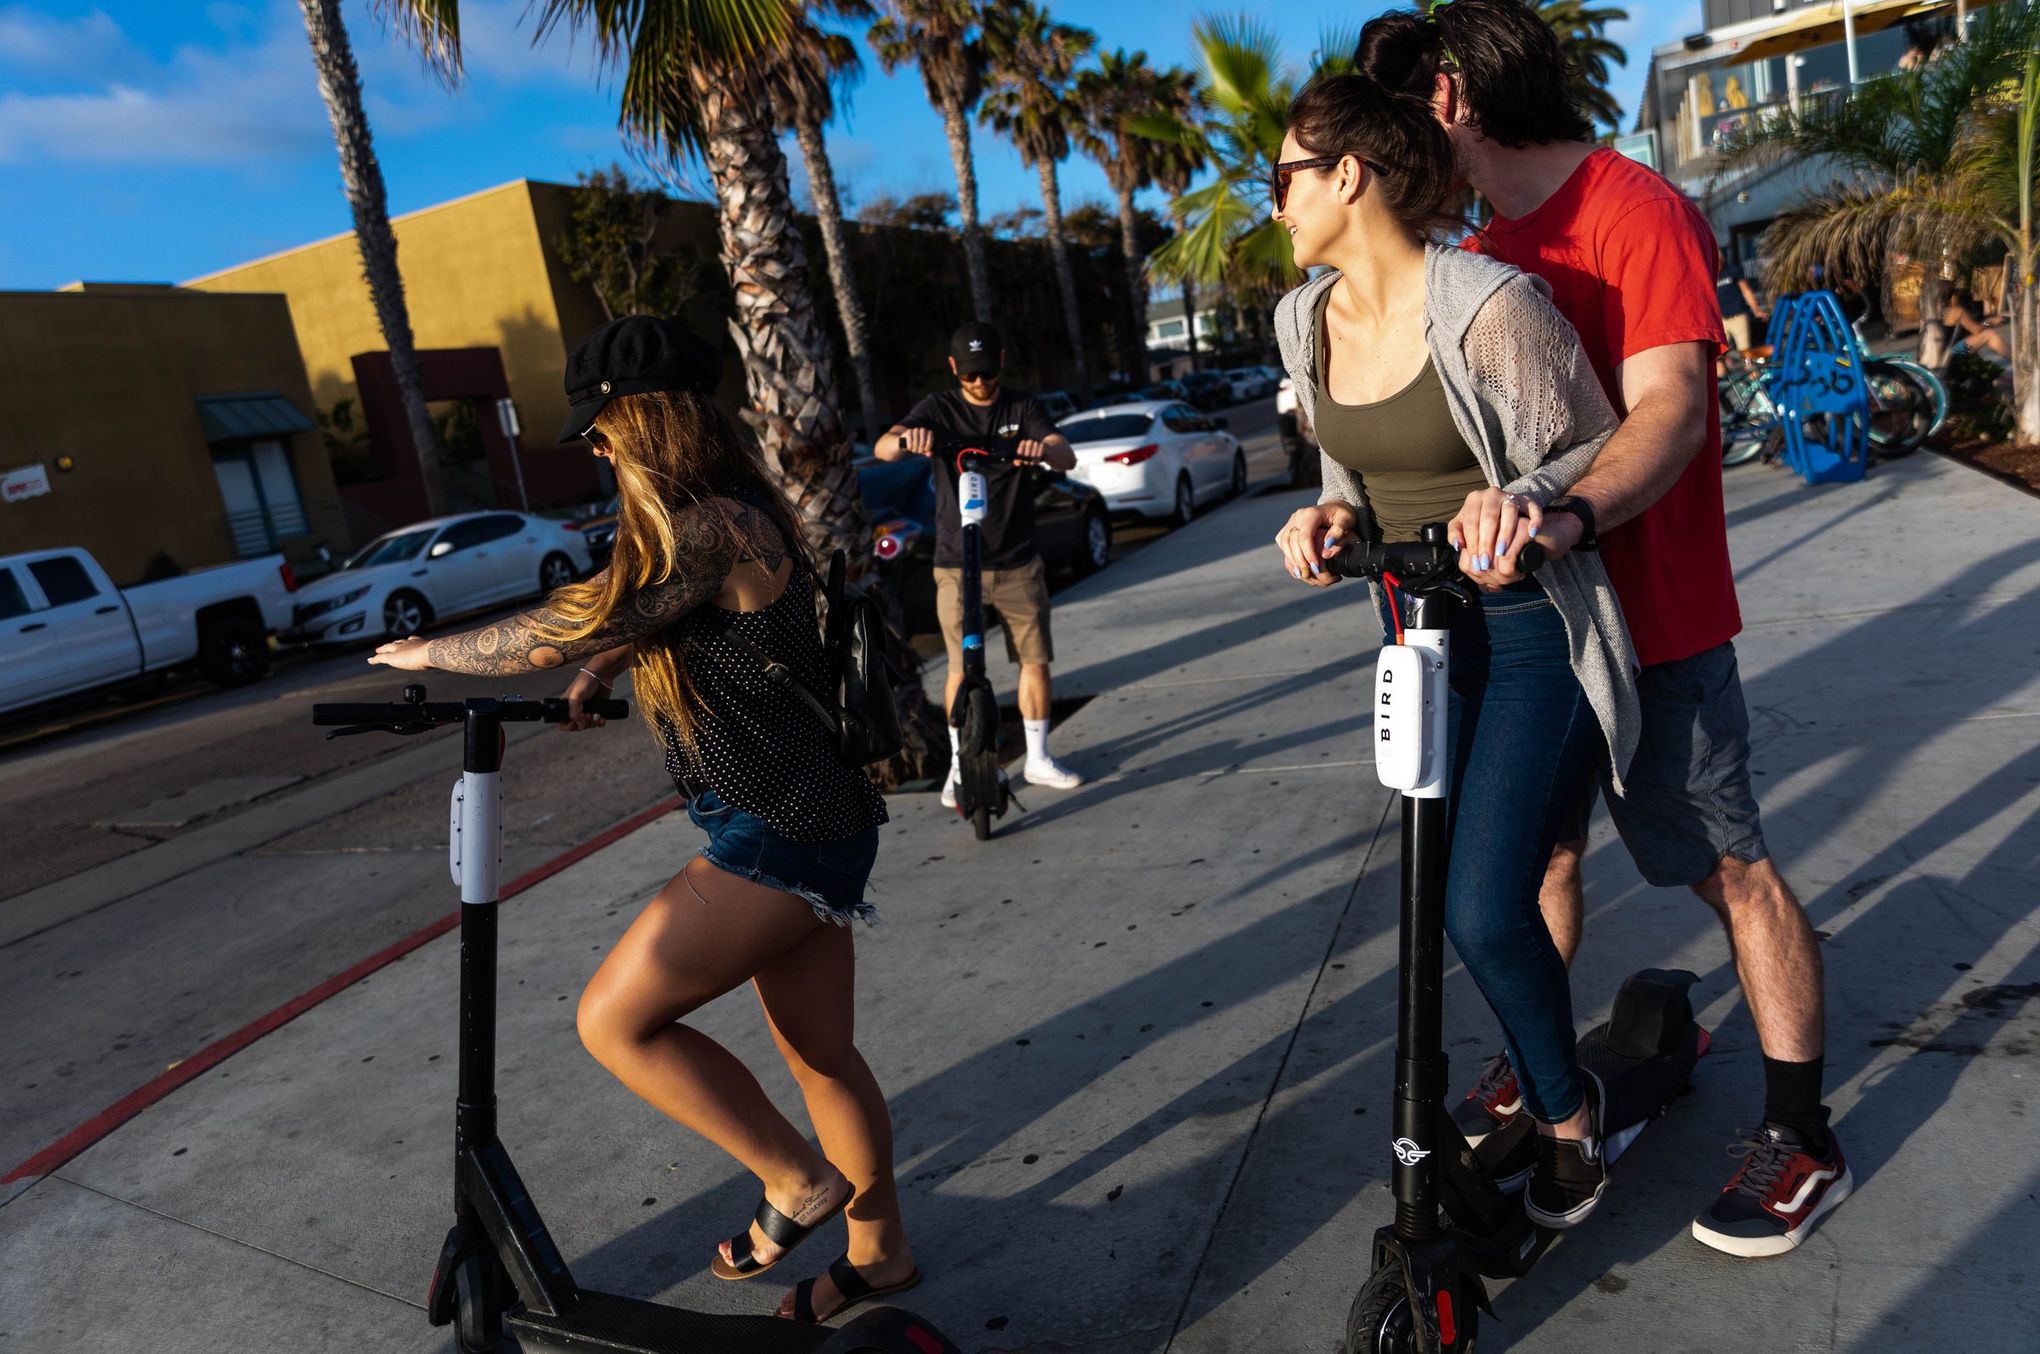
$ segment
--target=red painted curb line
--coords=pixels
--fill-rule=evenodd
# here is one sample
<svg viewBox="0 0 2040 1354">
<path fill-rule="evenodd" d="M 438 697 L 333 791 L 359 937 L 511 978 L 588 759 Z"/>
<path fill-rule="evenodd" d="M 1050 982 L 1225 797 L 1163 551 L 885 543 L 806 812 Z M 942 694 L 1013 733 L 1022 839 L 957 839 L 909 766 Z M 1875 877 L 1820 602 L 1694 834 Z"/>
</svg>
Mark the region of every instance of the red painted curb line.
<svg viewBox="0 0 2040 1354">
<path fill-rule="evenodd" d="M 0 1185 L 50 1173 L 180 1087 L 343 990 L 459 925 L 458 909 L 320 983 L 273 1010 L 199 1050 L 51 1143 L 0 1178 Z M 508 900 L 681 806 L 682 801 L 676 796 L 617 822 L 588 841 L 526 872 L 500 889 L 499 900 Z"/>
</svg>

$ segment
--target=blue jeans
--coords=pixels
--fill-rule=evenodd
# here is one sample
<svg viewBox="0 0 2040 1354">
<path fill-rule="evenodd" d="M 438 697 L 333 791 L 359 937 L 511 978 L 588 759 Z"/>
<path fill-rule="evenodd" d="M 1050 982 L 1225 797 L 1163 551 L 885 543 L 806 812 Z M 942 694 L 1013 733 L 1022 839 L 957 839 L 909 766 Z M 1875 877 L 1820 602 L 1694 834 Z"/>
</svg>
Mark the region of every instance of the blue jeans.
<svg viewBox="0 0 2040 1354">
<path fill-rule="evenodd" d="M 1445 929 L 1460 957 L 1498 1018 L 1530 1115 L 1548 1124 L 1562 1121 L 1579 1109 L 1584 1092 L 1576 1056 L 1568 973 L 1540 911 L 1538 898 L 1551 848 L 1605 755 L 1600 727 L 1573 672 L 1562 619 L 1541 590 L 1482 594 L 1479 606 L 1456 608 L 1450 631 L 1450 771 Z"/>
</svg>

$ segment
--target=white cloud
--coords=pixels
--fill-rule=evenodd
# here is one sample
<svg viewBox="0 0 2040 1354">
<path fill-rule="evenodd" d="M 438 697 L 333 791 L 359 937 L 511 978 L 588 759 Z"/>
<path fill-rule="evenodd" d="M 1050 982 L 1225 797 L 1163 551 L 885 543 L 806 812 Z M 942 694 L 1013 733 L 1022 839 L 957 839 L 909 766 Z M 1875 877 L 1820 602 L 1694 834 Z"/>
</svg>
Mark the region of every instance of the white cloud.
<svg viewBox="0 0 2040 1354">
<path fill-rule="evenodd" d="M 56 81 L 86 77 L 98 80 L 131 78 L 147 70 L 149 59 L 133 45 L 113 19 L 98 9 L 69 20 L 48 16 L 24 6 L 0 7 L 0 70 L 6 70 L 9 84 Z"/>
</svg>

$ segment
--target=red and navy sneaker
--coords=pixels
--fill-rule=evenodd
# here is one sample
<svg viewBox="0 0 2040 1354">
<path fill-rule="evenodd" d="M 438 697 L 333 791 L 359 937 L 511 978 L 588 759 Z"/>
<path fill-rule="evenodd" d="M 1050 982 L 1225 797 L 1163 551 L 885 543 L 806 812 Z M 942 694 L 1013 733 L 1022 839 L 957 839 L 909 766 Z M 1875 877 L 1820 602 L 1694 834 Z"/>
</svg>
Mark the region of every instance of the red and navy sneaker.
<svg viewBox="0 0 2040 1354">
<path fill-rule="evenodd" d="M 1517 1076 L 1505 1051 L 1491 1058 L 1474 1087 L 1452 1112 L 1452 1118 L 1470 1147 L 1478 1147 L 1485 1138 L 1510 1124 L 1525 1111 Z"/>
<path fill-rule="evenodd" d="M 1693 1236 L 1704 1244 L 1731 1255 L 1754 1258 L 1783 1254 L 1798 1246 L 1818 1221 L 1850 1195 L 1854 1183 L 1833 1129 L 1829 1129 L 1825 1156 L 1813 1155 L 1797 1132 L 1767 1120 L 1752 1134 L 1730 1147 L 1731 1154 L 1743 1156 L 1743 1163 L 1715 1203 L 1692 1223 Z"/>
</svg>

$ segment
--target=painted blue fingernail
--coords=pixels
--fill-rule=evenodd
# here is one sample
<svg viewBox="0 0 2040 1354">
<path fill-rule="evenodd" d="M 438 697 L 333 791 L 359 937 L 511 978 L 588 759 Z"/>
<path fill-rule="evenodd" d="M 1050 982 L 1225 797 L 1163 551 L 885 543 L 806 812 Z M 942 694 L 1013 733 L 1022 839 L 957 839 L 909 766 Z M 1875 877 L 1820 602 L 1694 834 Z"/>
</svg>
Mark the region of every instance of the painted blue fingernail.
<svg viewBox="0 0 2040 1354">
<path fill-rule="evenodd" d="M 1322 572 L 1320 565 L 1314 562 L 1310 564 L 1310 571 L 1315 576 Z"/>
<path fill-rule="evenodd" d="M 1291 574 L 1292 578 L 1300 580 L 1302 577 L 1302 573 L 1300 569 L 1292 566 L 1289 571 Z"/>
<path fill-rule="evenodd" d="M 1475 556 L 1474 564 L 1477 571 L 1482 571 L 1487 570 L 1490 566 L 1490 558 L 1485 555 Z"/>
</svg>

